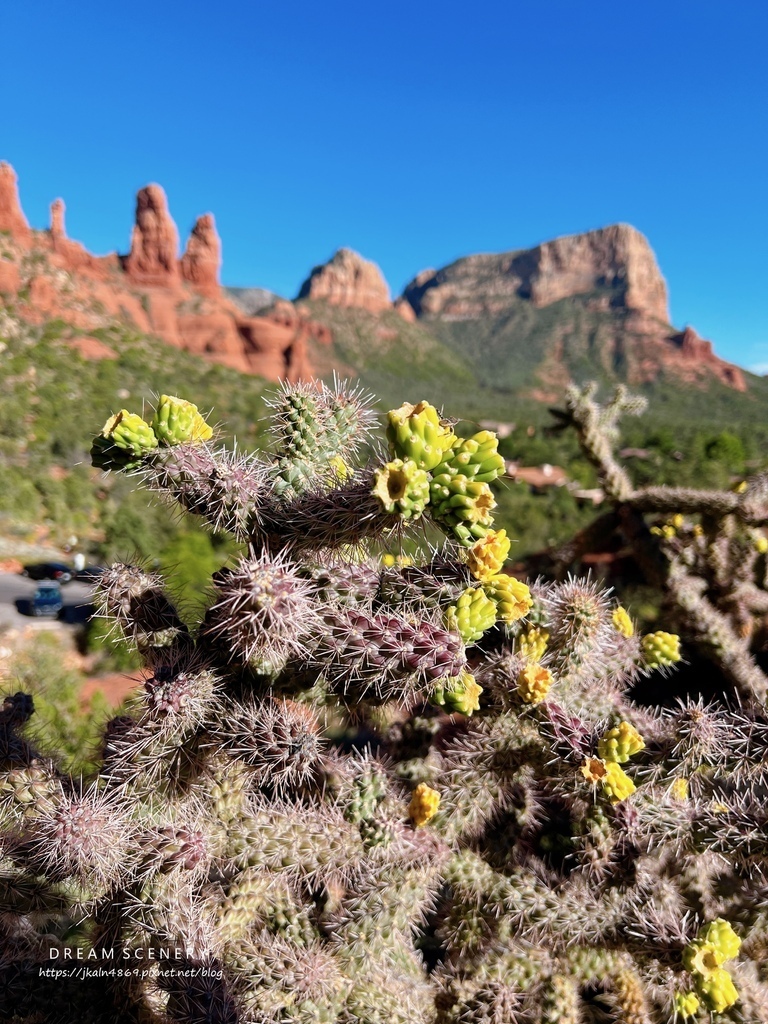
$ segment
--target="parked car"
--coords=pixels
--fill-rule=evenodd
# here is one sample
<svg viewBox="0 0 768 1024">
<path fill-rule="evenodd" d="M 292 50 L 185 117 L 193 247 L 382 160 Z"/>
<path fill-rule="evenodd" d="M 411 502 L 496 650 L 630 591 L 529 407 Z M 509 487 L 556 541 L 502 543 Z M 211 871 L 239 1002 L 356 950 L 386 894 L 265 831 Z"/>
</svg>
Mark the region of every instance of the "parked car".
<svg viewBox="0 0 768 1024">
<path fill-rule="evenodd" d="M 34 580 L 53 580 L 62 583 L 67 583 L 74 577 L 74 571 L 72 567 L 63 563 L 51 562 L 43 562 L 28 565 L 23 568 L 22 575 Z"/>
<path fill-rule="evenodd" d="M 63 607 L 63 602 L 59 582 L 43 582 L 38 585 L 31 603 L 32 614 L 37 617 L 58 617 Z"/>
</svg>

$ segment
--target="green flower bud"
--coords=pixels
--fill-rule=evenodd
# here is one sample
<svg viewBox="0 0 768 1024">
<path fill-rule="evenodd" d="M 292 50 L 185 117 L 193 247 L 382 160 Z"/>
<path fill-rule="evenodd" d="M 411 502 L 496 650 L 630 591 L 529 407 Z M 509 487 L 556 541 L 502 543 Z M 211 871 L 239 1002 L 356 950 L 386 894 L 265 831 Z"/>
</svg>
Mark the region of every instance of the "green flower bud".
<svg viewBox="0 0 768 1024">
<path fill-rule="evenodd" d="M 490 483 L 504 471 L 505 465 L 503 457 L 498 454 L 498 439 L 494 433 L 483 430 L 466 439 L 462 439 L 446 453 L 441 464 L 437 469 L 437 473 L 448 472 L 460 473 L 478 482 Z"/>
<path fill-rule="evenodd" d="M 144 421 L 139 415 L 130 413 L 126 410 L 122 410 L 117 414 L 111 417 L 105 424 L 101 432 L 101 436 L 132 455 L 139 458 L 158 448 L 158 441 L 151 426 Z"/>
<path fill-rule="evenodd" d="M 644 749 L 645 744 L 639 733 L 627 722 L 623 721 L 609 731 L 598 741 L 598 756 L 604 760 L 621 764 L 625 763 L 636 753 Z"/>
<path fill-rule="evenodd" d="M 718 918 L 707 925 L 699 934 L 699 938 L 715 947 L 720 953 L 724 962 L 737 956 L 741 946 L 741 940 L 728 921 L 722 918 Z"/>
<path fill-rule="evenodd" d="M 739 994 L 729 973 L 724 968 L 719 968 L 707 976 L 701 976 L 696 978 L 696 988 L 706 1007 L 716 1013 L 722 1013 L 739 1000 Z"/>
<path fill-rule="evenodd" d="M 194 404 L 173 396 L 161 395 L 151 426 L 160 444 L 168 446 L 176 445 L 192 441 L 207 441 L 212 437 L 213 431 L 200 414 Z"/>
<path fill-rule="evenodd" d="M 444 618 L 448 629 L 458 631 L 465 643 L 470 644 L 478 641 L 485 631 L 493 626 L 496 620 L 496 604 L 485 595 L 482 589 L 467 588 L 460 596 L 456 604 L 449 607 Z"/>
<path fill-rule="evenodd" d="M 641 643 L 644 661 L 646 666 L 652 669 L 670 666 L 681 660 L 679 636 L 662 631 L 658 631 L 643 636 Z"/>
<path fill-rule="evenodd" d="M 528 586 L 515 578 L 503 573 L 499 573 L 482 583 L 482 587 L 485 593 L 496 605 L 497 617 L 502 622 L 510 624 L 524 617 L 532 606 L 532 599 Z"/>
<path fill-rule="evenodd" d="M 473 712 L 479 710 L 479 698 L 482 690 L 471 673 L 464 671 L 457 677 L 447 677 L 439 682 L 430 697 L 430 703 L 443 708 L 450 713 L 458 713 L 471 716 Z"/>
<path fill-rule="evenodd" d="M 425 401 L 421 401 L 415 406 L 405 402 L 399 409 L 392 410 L 387 414 L 388 424 L 386 432 L 393 454 L 398 458 L 415 462 L 419 469 L 430 471 L 439 465 L 446 451 L 450 449 L 455 442 L 455 436 L 451 428 L 442 423 L 435 408 Z"/>
<path fill-rule="evenodd" d="M 674 998 L 674 1007 L 676 1015 L 681 1018 L 686 1019 L 696 1015 L 700 1007 L 700 1001 L 695 992 L 677 992 Z"/>
</svg>

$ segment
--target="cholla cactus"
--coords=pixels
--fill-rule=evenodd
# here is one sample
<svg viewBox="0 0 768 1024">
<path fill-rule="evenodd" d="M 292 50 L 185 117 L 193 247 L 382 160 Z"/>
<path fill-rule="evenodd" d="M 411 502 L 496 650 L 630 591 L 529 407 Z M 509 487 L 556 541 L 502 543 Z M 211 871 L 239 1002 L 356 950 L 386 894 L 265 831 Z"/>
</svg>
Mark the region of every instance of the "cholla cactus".
<svg viewBox="0 0 768 1024">
<path fill-rule="evenodd" d="M 665 594 L 670 621 L 690 645 L 695 645 L 730 682 L 742 700 L 764 702 L 768 693 L 768 678 L 753 654 L 764 646 L 768 607 L 768 579 L 766 557 L 768 542 L 763 529 L 768 525 L 768 474 L 759 472 L 730 490 L 703 490 L 662 486 L 635 487 L 626 469 L 617 460 L 614 453 L 621 415 L 641 413 L 646 400 L 630 395 L 622 385 L 604 406 L 595 401 L 596 383 L 568 387 L 565 410 L 551 410 L 559 421 L 559 428 L 574 427 L 585 455 L 595 466 L 613 509 L 553 556 L 555 576 L 588 551 L 594 541 L 602 542 L 615 531 L 632 551 L 647 580 Z M 648 664 L 666 668 L 678 660 L 674 647 L 647 640 Z M 631 620 L 623 620 L 623 628 L 632 630 Z"/>
<path fill-rule="evenodd" d="M 284 386 L 274 400 L 272 450 L 245 458 L 217 448 L 191 404 L 163 396 L 150 435 L 132 419 L 128 449 L 111 429 L 93 447 L 98 463 L 134 473 L 215 528 L 225 525 L 245 543 L 242 556 L 212 578 L 210 607 L 197 627 L 183 621 L 157 575 L 134 566 L 113 566 L 101 584 L 101 611 L 145 656 L 144 683 L 131 711 L 107 724 L 98 776 L 80 781 L 64 775 L 52 751 L 36 751 L 23 736 L 33 705 L 23 693 L 7 698 L 0 719 L 0 813 L 3 825 L 0 909 L 0 990 L 17 1024 L 133 1021 L 142 1024 L 333 1024 L 488 1024 L 604 1021 L 641 1024 L 702 1017 L 752 1024 L 768 1019 L 766 868 L 768 718 L 757 705 L 739 713 L 692 703 L 658 715 L 634 707 L 625 692 L 654 658 L 672 661 L 673 638 L 642 639 L 608 596 L 589 581 L 526 585 L 503 571 L 509 541 L 493 527 L 491 483 L 499 470 L 494 438 L 486 432 L 462 440 L 427 402 L 389 413 L 389 455 L 357 467 L 353 446 L 371 431 L 372 411 L 352 389 L 304 385 Z M 391 556 L 399 538 L 425 520 L 444 529 L 445 546 L 408 560 Z"/>
</svg>

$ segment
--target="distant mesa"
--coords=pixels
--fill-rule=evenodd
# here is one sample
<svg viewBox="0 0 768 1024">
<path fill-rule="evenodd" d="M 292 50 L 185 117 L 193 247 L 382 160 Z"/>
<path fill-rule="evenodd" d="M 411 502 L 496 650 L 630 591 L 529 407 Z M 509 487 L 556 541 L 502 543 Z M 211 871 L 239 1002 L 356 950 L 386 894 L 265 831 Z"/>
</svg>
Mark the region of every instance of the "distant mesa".
<svg viewBox="0 0 768 1024">
<path fill-rule="evenodd" d="M 313 268 L 309 276 L 301 286 L 297 299 L 323 299 L 335 306 L 362 308 L 376 314 L 392 307 L 389 288 L 378 266 L 350 249 L 341 247 L 329 261 Z"/>
<path fill-rule="evenodd" d="M 475 255 L 460 259 L 439 271 L 427 270 L 417 275 L 404 290 L 403 296 L 420 318 L 474 319 L 502 312 L 516 300 L 525 299 L 540 308 L 572 296 L 601 291 L 609 298 L 610 305 L 640 312 L 664 324 L 669 322 L 667 289 L 649 242 L 638 230 L 626 224 L 619 224 L 586 233 L 562 237 L 531 249 L 491 255 Z"/>
</svg>

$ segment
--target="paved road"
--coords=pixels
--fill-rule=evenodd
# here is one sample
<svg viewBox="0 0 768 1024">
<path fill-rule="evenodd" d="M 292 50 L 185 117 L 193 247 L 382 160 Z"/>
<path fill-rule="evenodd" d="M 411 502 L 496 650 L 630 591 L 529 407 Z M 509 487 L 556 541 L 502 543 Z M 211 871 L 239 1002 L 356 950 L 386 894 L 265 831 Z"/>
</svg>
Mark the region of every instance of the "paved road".
<svg viewBox="0 0 768 1024">
<path fill-rule="evenodd" d="M 38 583 L 16 574 L 0 574 L 0 626 L 11 625 L 22 626 L 38 620 L 23 612 L 27 609 Z M 73 581 L 61 586 L 64 608 L 61 617 L 63 621 L 74 625 L 83 621 L 88 615 L 93 593 L 93 585 L 79 581 Z"/>
</svg>

